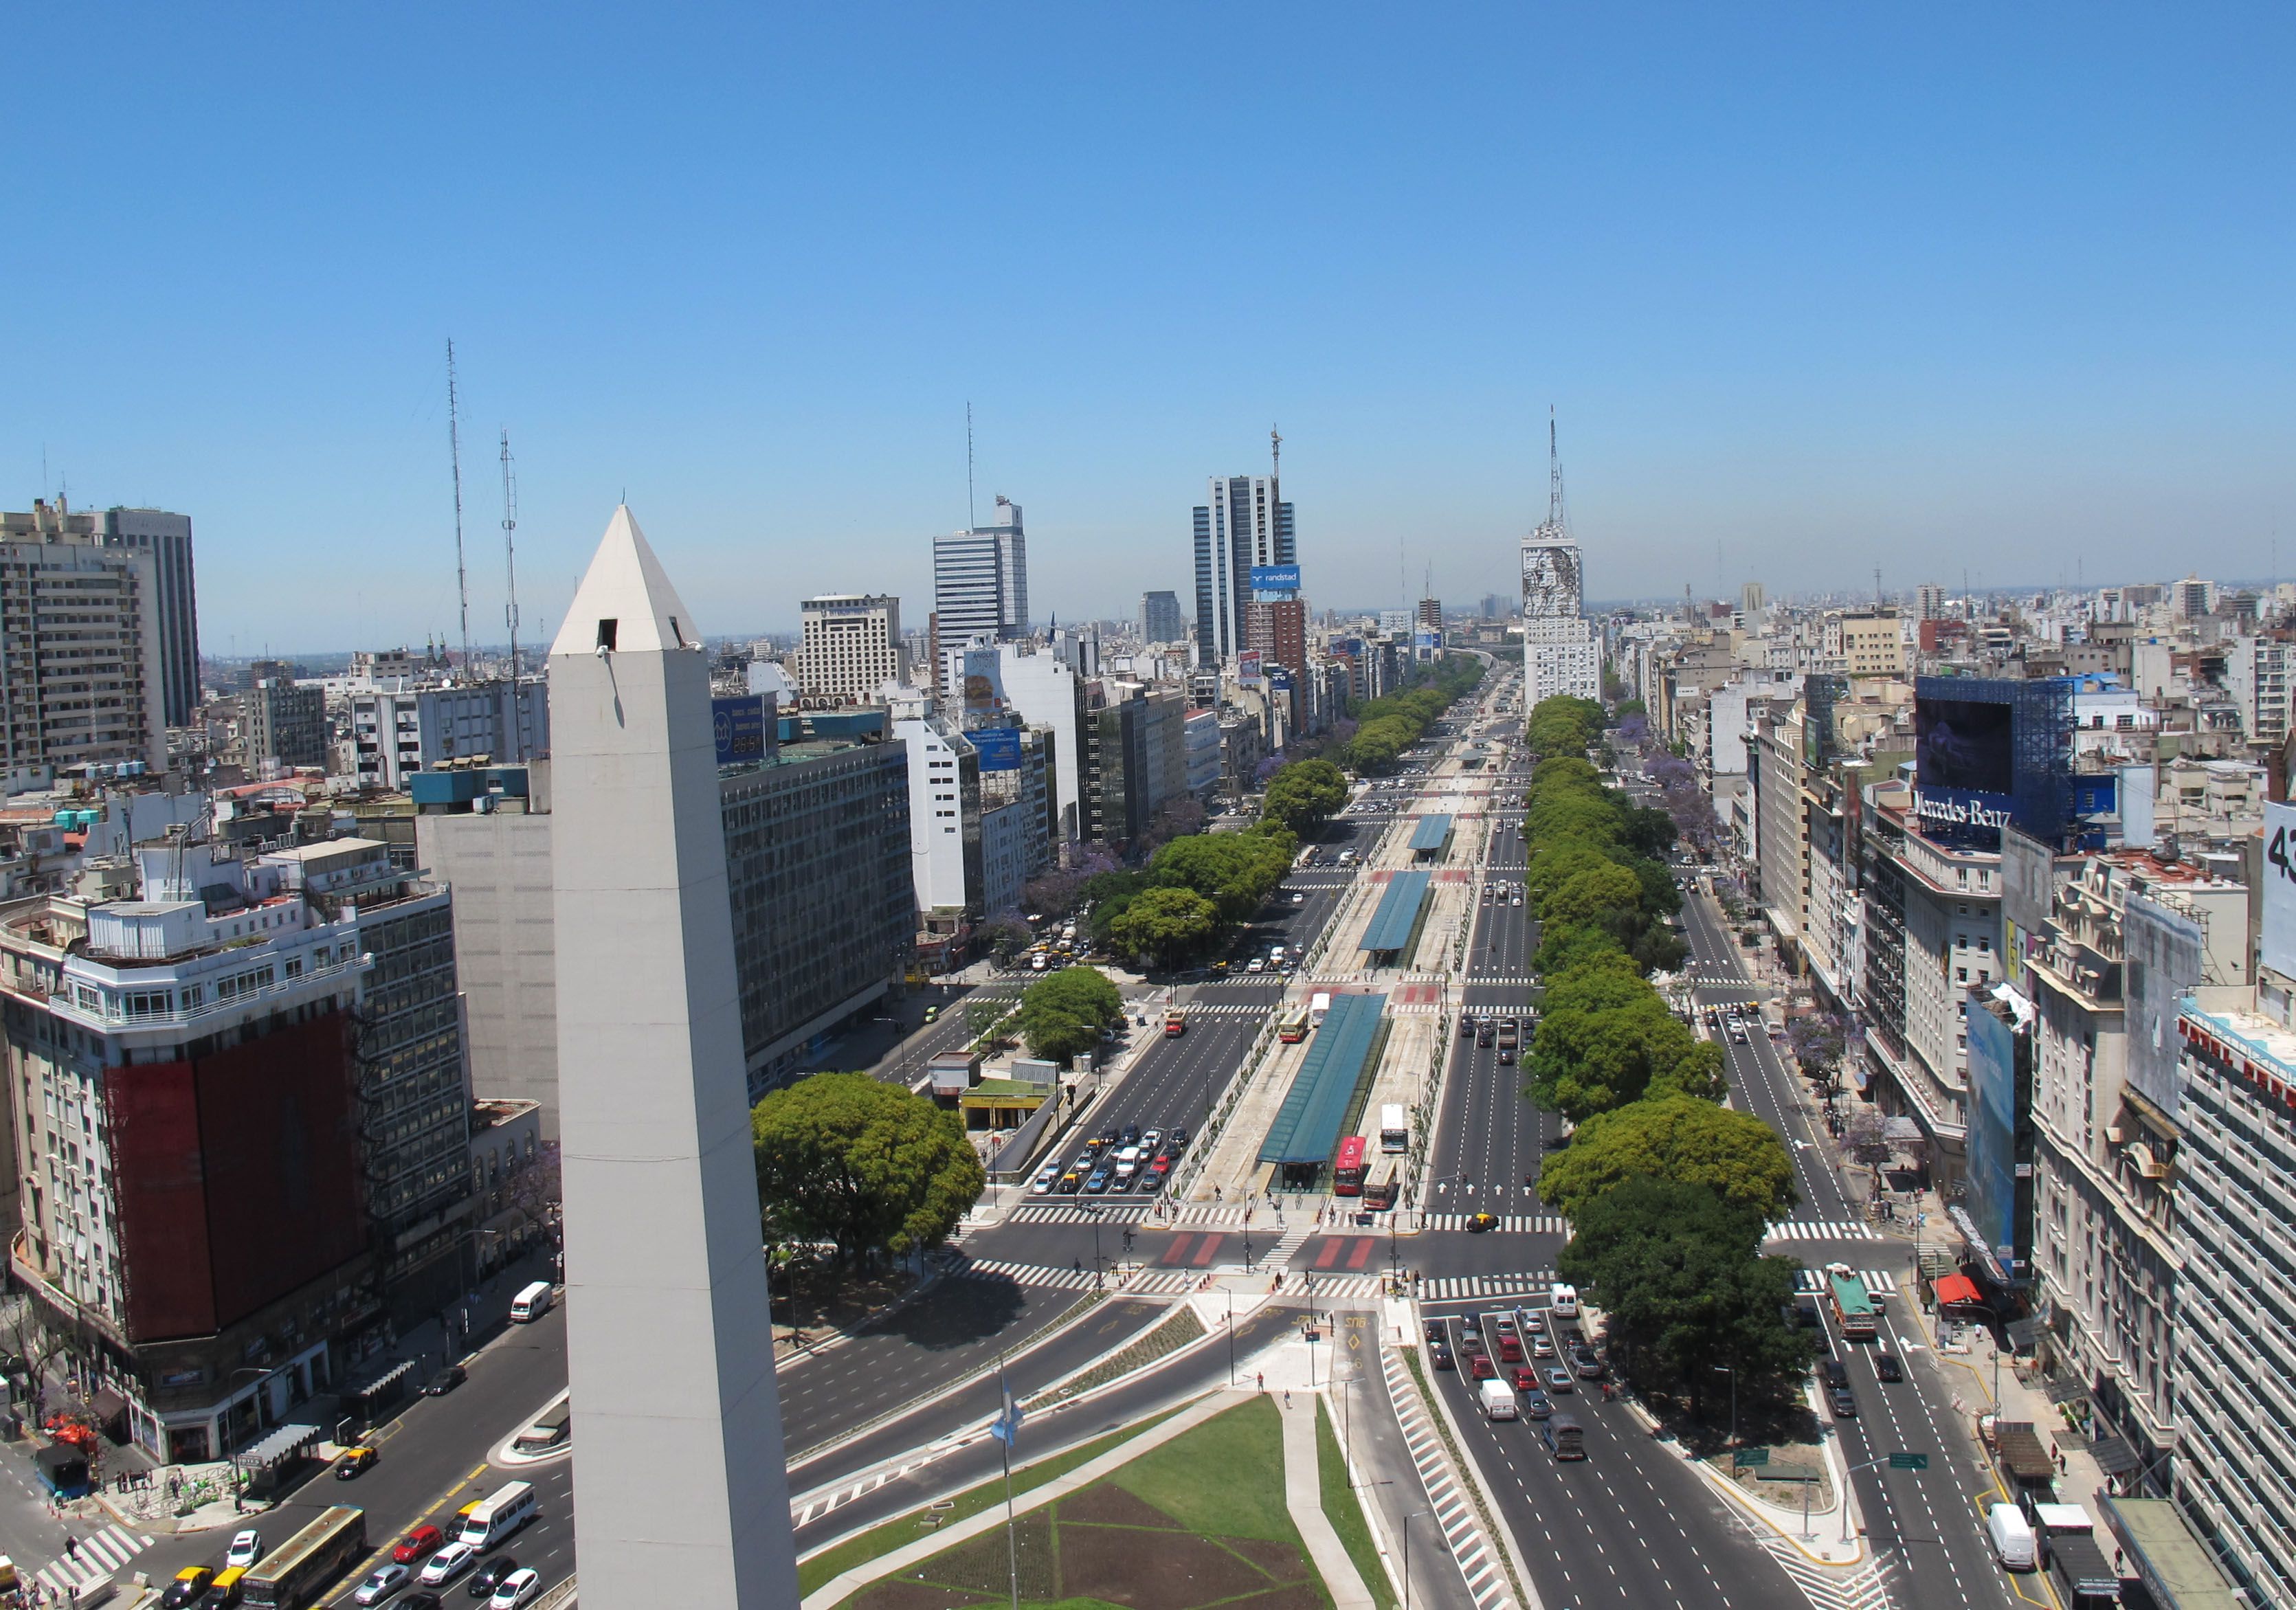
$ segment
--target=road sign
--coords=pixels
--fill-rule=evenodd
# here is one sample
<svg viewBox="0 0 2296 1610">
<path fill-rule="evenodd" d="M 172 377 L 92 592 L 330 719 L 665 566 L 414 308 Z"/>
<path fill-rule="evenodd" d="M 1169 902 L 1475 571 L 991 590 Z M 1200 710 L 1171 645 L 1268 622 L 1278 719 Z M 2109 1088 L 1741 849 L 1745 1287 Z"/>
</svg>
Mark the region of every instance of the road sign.
<svg viewBox="0 0 2296 1610">
<path fill-rule="evenodd" d="M 1742 1468 L 1765 1467 L 1769 1463 L 1770 1451 L 1765 1447 L 1737 1450 L 1733 1456 L 1734 1468 Z"/>
<path fill-rule="evenodd" d="M 1898 1469 L 1920 1470 L 1928 1468 L 1931 1456 L 1923 1452 L 1893 1452 L 1889 1457 L 1889 1464 L 1891 1468 Z"/>
</svg>

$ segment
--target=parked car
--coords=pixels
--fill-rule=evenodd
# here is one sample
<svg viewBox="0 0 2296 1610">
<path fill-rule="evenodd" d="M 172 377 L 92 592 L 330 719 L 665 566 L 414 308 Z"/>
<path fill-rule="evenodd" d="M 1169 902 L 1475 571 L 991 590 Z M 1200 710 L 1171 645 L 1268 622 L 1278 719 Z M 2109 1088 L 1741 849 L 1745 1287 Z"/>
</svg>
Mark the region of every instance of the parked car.
<svg viewBox="0 0 2296 1610">
<path fill-rule="evenodd" d="M 1571 1349 L 1572 1363 L 1579 1378 L 1601 1380 L 1604 1374 L 1604 1367 L 1600 1358 L 1591 1347 L 1582 1344 Z"/>
<path fill-rule="evenodd" d="M 423 1394 L 429 1396 L 444 1396 L 463 1384 L 467 1379 L 467 1371 L 460 1364 L 448 1364 L 431 1375 L 422 1387 Z"/>
</svg>

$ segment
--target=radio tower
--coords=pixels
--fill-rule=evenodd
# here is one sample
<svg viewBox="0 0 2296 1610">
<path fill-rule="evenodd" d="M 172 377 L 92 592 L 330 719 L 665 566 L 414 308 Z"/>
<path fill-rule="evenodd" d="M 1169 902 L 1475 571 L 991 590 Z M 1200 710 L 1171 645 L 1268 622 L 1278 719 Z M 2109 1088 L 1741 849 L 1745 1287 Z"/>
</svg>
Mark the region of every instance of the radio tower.
<svg viewBox="0 0 2296 1610">
<path fill-rule="evenodd" d="M 471 659 L 468 622 L 468 597 L 463 526 L 463 508 L 459 466 L 459 433 L 456 388 L 453 344 L 450 337 L 447 342 L 451 463 L 453 474 L 460 633 L 462 659 L 460 674 L 467 680 Z"/>
<path fill-rule="evenodd" d="M 1550 511 L 1545 530 L 1559 540 L 1564 534 L 1565 516 L 1562 473 L 1560 465 L 1554 412 L 1551 405 L 1550 409 Z"/>
<path fill-rule="evenodd" d="M 513 461 L 505 428 L 501 434 L 500 454 L 503 480 L 504 515 L 502 525 L 504 535 L 508 595 L 505 616 L 508 631 L 512 681 L 515 682 L 520 672 L 518 637 L 520 618 L 515 592 L 515 564 L 513 535 L 516 523 Z"/>
</svg>

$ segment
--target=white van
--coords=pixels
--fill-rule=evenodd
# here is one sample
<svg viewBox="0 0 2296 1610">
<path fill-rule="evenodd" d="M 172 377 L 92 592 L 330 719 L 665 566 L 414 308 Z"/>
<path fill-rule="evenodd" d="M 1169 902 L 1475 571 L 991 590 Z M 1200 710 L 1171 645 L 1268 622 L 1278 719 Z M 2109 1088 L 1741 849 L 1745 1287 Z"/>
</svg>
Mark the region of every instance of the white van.
<svg viewBox="0 0 2296 1610">
<path fill-rule="evenodd" d="M 1579 1313 L 1578 1295 L 1574 1286 L 1558 1282 L 1550 1287 L 1550 1306 L 1554 1317 L 1561 1319 L 1576 1319 Z"/>
<path fill-rule="evenodd" d="M 1488 1421 L 1513 1420 L 1519 1418 L 1519 1407 L 1516 1396 L 1510 1385 L 1495 1378 L 1482 1380 L 1480 1386 L 1481 1406 Z"/>
<path fill-rule="evenodd" d="M 548 1281 L 536 1281 L 522 1288 L 514 1297 L 509 1311 L 509 1319 L 514 1322 L 530 1322 L 544 1316 L 552 1307 L 554 1295 L 553 1286 Z"/>
<path fill-rule="evenodd" d="M 1992 1504 L 1987 1514 L 1987 1533 L 1998 1563 L 2008 1571 L 2030 1571 L 2037 1568 L 2036 1536 L 2032 1527 L 2016 1504 L 2005 1502 Z"/>
<path fill-rule="evenodd" d="M 529 1483 L 511 1482 L 470 1509 L 456 1541 L 480 1553 L 502 1542 L 537 1516 L 536 1493 Z"/>
</svg>

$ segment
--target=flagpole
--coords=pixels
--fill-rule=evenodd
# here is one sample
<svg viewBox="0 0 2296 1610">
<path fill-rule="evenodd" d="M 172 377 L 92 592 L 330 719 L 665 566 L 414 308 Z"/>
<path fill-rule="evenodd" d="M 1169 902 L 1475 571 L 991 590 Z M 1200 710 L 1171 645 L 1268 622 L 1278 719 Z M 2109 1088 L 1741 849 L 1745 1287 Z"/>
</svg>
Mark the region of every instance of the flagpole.
<svg viewBox="0 0 2296 1610">
<path fill-rule="evenodd" d="M 1013 1610 L 1019 1610 L 1017 1575 L 1017 1547 L 1011 1468 L 1012 1444 L 1017 1432 L 1013 1404 L 1000 1365 L 1000 1393 L 1004 1400 L 1005 1434 L 999 1438 L 1007 1505 L 1008 1566 Z"/>
</svg>

